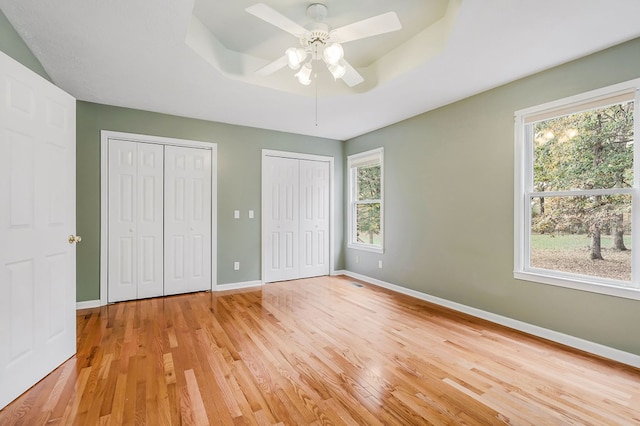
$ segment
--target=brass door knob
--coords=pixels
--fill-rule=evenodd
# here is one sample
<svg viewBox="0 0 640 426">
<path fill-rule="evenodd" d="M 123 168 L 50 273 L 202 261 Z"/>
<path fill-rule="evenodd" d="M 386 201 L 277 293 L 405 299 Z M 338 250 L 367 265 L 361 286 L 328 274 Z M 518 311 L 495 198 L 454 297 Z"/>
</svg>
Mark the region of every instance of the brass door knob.
<svg viewBox="0 0 640 426">
<path fill-rule="evenodd" d="M 81 240 L 81 236 L 77 235 L 70 235 L 68 239 L 69 244 L 78 243 L 80 243 L 82 239 Z"/>
</svg>

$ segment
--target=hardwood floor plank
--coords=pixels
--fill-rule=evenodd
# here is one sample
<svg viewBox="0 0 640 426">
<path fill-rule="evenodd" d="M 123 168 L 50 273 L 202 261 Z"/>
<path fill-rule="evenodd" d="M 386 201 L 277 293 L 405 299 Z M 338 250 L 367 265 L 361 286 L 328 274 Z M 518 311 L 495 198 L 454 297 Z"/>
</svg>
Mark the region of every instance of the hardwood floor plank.
<svg viewBox="0 0 640 426">
<path fill-rule="evenodd" d="M 68 385 L 70 376 L 75 371 L 75 363 L 67 362 L 58 369 L 59 373 L 55 372 L 48 377 L 52 379 L 56 376 L 56 379 L 53 388 L 49 394 L 46 401 L 42 407 L 43 412 L 44 411 L 52 412 L 58 404 L 61 401 L 65 386 Z"/>
<path fill-rule="evenodd" d="M 195 424 L 200 425 L 208 425 L 209 423 L 207 412 L 204 405 L 197 379 L 192 369 L 184 371 L 186 383 L 187 391 L 189 395 L 190 405 L 190 410 L 192 411 Z"/>
<path fill-rule="evenodd" d="M 124 409 L 125 405 L 126 391 L 127 375 L 122 373 L 117 376 L 113 399 L 113 403 L 108 413 L 111 417 L 113 424 L 123 424 Z"/>
<path fill-rule="evenodd" d="M 249 404 L 251 409 L 256 417 L 256 421 L 260 424 L 272 424 L 276 423 L 276 419 L 272 414 L 264 394 L 261 390 L 257 381 L 253 377 L 251 372 L 243 360 L 234 361 L 232 370 L 237 382 L 246 398 Z"/>
<path fill-rule="evenodd" d="M 202 335 L 201 330 L 198 330 L 200 344 L 202 345 L 202 349 L 207 353 L 205 355 L 209 369 L 217 373 L 212 375 L 220 392 L 219 394 L 222 398 L 226 410 L 228 411 L 232 418 L 242 416 L 242 412 L 239 407 L 238 403 L 229 383 L 231 376 L 230 370 L 220 355 L 220 352 L 207 343 L 207 339 Z"/>
<path fill-rule="evenodd" d="M 91 367 L 82 368 L 75 384 L 75 388 L 72 396 L 70 400 L 70 404 L 67 405 L 64 413 L 61 420 L 61 424 L 68 424 L 73 422 L 77 418 L 78 410 L 80 404 L 82 400 L 81 396 L 83 395 L 89 376 L 91 372 Z"/>
<path fill-rule="evenodd" d="M 199 293 L 129 302 L 77 311 L 78 354 L 0 412 L 0 425 L 225 425 L 314 425 L 507 424 L 528 425 L 603 424 L 640 425 L 640 371 L 428 303 L 366 284 L 357 288 L 345 277 L 322 277 L 266 285 L 261 288 L 215 293 Z"/>
</svg>

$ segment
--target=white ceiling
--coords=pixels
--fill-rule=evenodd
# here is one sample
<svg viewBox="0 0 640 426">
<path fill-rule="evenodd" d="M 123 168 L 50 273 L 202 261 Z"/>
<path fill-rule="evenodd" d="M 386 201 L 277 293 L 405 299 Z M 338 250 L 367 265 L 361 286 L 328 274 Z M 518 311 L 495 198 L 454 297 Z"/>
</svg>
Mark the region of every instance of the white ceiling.
<svg viewBox="0 0 640 426">
<path fill-rule="evenodd" d="M 397 12 L 404 30 L 345 45 L 345 55 L 367 81 L 351 90 L 343 82 L 321 77 L 317 86 L 301 87 L 287 67 L 268 77 L 256 77 L 253 71 L 274 59 L 297 41 L 291 36 L 243 11 L 255 1 L 185 0 L 19 0 L 0 0 L 0 7 L 56 84 L 81 100 L 254 127 L 345 140 L 531 74 L 640 36 L 640 0 L 399 0 L 326 0 L 330 12 L 325 21 L 334 28 L 392 10 Z M 274 9 L 305 26 L 305 9 L 310 2 L 289 0 L 261 0 Z"/>
</svg>

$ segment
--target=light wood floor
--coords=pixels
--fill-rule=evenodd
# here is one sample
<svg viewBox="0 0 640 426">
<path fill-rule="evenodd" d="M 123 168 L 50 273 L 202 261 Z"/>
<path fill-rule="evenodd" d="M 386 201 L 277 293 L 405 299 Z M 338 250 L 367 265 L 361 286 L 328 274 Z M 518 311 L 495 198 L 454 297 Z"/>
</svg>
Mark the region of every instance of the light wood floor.
<svg viewBox="0 0 640 426">
<path fill-rule="evenodd" d="M 350 279 L 327 277 L 265 285 L 262 289 L 219 293 L 203 293 L 122 303 L 77 312 L 78 354 L 0 412 L 0 425 L 93 424 L 198 424 L 230 425 L 411 424 L 581 424 L 640 424 L 640 370 L 588 355 L 373 286 L 355 287 Z"/>
</svg>

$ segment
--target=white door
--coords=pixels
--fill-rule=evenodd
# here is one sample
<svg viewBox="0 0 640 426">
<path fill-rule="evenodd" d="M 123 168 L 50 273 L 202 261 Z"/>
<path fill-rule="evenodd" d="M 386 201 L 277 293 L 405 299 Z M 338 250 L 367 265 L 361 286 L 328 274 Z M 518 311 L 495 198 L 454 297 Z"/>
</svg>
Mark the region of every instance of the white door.
<svg viewBox="0 0 640 426">
<path fill-rule="evenodd" d="M 325 275 L 330 273 L 329 253 L 330 171 L 330 162 L 307 160 L 266 155 L 263 160 L 263 261 L 264 281 L 269 282 Z"/>
<path fill-rule="evenodd" d="M 0 52 L 0 410 L 74 354 L 76 350 L 75 336 L 76 252 L 75 245 L 68 242 L 75 232 L 75 99 L 52 84 Z"/>
<path fill-rule="evenodd" d="M 299 277 L 298 263 L 299 255 L 299 161 L 296 159 L 267 156 L 264 160 L 263 165 L 263 203 L 263 221 L 265 229 L 263 233 L 264 271 L 264 281 L 269 282 L 295 279 Z"/>
<path fill-rule="evenodd" d="M 299 277 L 303 278 L 316 276 L 329 275 L 330 271 L 328 255 L 329 251 L 329 207 L 330 173 L 328 162 L 300 160 L 299 166 L 300 174 L 300 210 L 299 218 L 300 240 Z"/>
<path fill-rule="evenodd" d="M 212 163 L 211 151 L 206 149 L 172 146 L 165 146 L 165 204 L 164 208 L 165 222 L 165 263 L 165 286 L 164 291 L 165 295 L 207 290 L 211 289 L 212 282 L 211 271 L 211 184 Z"/>
<path fill-rule="evenodd" d="M 120 140 L 111 140 L 109 144 L 109 231 L 108 252 L 109 259 L 108 276 L 108 301 L 113 302 L 159 296 L 163 293 L 163 147 L 159 145 Z"/>
</svg>

